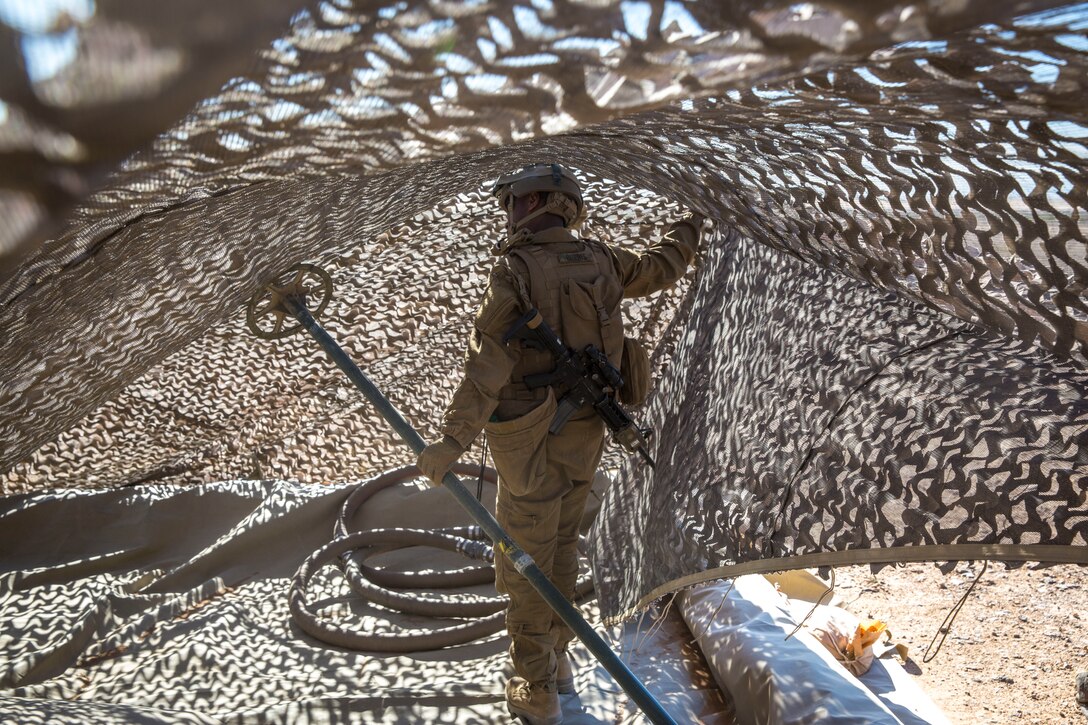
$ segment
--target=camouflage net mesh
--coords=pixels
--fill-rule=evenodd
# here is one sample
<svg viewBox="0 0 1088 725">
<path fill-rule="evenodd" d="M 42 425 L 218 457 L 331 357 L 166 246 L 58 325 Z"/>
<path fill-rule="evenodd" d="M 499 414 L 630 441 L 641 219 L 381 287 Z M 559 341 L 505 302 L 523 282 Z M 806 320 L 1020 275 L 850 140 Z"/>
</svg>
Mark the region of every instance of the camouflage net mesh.
<svg viewBox="0 0 1088 725">
<path fill-rule="evenodd" d="M 589 218 L 583 233 L 637 249 L 688 206 L 716 221 L 691 284 L 627 307 L 628 320 L 656 347 L 656 392 L 641 415 L 658 430 L 655 474 L 610 451 L 608 464 L 622 468 L 595 529 L 602 611 L 618 615 L 688 581 L 752 570 L 852 561 L 991 558 L 1086 562 L 1088 389 L 1087 6 L 965 0 L 954 4 L 535 2 L 526 4 L 403 2 L 391 5 L 324 2 L 300 13 L 252 67 L 130 160 L 73 217 L 67 231 L 43 245 L 0 284 L 0 482 L 3 492 L 252 478 L 350 481 L 409 459 L 306 337 L 265 344 L 245 332 L 241 306 L 264 280 L 305 259 L 330 268 L 337 285 L 324 323 L 428 437 L 455 383 L 469 319 L 479 297 L 502 220 L 480 185 L 521 163 L 557 158 L 586 181 Z"/>
</svg>

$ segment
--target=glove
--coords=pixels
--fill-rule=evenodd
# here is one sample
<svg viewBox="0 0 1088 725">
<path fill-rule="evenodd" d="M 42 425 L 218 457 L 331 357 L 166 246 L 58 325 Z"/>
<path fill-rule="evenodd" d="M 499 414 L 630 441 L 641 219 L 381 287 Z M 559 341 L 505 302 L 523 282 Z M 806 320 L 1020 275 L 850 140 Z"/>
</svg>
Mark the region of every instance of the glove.
<svg viewBox="0 0 1088 725">
<path fill-rule="evenodd" d="M 441 485 L 443 477 L 453 463 L 464 453 L 464 449 L 457 440 L 447 435 L 440 441 L 432 443 L 425 447 L 418 457 L 416 465 L 435 487 Z"/>
<path fill-rule="evenodd" d="M 692 257 L 702 259 L 710 235 L 706 233 L 705 228 L 707 217 L 697 210 L 689 209 L 689 211 L 673 224 L 675 229 L 675 224 L 683 224 L 689 226 L 694 232 L 694 239 L 686 242 L 685 245 L 690 251 Z"/>
<path fill-rule="evenodd" d="M 692 209 L 684 218 L 692 224 L 698 232 L 702 230 L 707 217 L 699 211 Z"/>
</svg>

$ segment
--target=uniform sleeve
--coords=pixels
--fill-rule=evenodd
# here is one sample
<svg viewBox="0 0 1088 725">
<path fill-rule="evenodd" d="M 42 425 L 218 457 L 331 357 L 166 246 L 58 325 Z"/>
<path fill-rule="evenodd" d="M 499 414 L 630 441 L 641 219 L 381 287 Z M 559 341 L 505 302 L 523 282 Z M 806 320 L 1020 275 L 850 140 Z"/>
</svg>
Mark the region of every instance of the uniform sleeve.
<svg viewBox="0 0 1088 725">
<path fill-rule="evenodd" d="M 695 257 L 700 232 L 691 220 L 683 219 L 673 223 L 663 237 L 640 254 L 626 249 L 611 248 L 617 260 L 625 297 L 636 297 L 647 296 L 672 285 L 682 277 Z"/>
<path fill-rule="evenodd" d="M 519 354 L 516 347 L 503 344 L 502 337 L 521 315 L 515 283 L 509 270 L 500 261 L 492 270 L 490 279 L 476 316 L 465 356 L 463 378 L 445 412 L 441 429 L 442 433 L 451 437 L 467 449 L 482 429 L 498 405 L 498 393 L 509 381 Z"/>
</svg>

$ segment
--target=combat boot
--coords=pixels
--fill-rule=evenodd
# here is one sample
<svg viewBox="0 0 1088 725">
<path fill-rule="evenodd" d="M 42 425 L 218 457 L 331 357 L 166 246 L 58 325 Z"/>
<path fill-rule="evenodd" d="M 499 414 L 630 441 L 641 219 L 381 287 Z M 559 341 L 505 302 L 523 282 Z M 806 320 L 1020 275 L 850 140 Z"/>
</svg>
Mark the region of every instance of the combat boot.
<svg viewBox="0 0 1088 725">
<path fill-rule="evenodd" d="M 562 721 L 562 711 L 557 693 L 534 685 L 519 677 L 513 677 L 506 684 L 506 698 L 510 714 L 527 725 L 559 725 Z"/>
<path fill-rule="evenodd" d="M 556 688 L 559 694 L 567 695 L 575 692 L 572 664 L 568 653 L 565 651 L 556 651 L 557 670 L 556 671 Z"/>
</svg>

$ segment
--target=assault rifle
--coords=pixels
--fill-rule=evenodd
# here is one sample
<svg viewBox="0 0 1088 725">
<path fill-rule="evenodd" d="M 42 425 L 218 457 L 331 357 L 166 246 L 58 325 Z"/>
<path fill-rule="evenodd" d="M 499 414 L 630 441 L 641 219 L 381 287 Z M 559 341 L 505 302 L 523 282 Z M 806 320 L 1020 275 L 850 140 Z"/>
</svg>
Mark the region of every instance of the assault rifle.
<svg viewBox="0 0 1088 725">
<path fill-rule="evenodd" d="M 654 469 L 655 463 L 649 453 L 647 439 L 652 433 L 651 429 L 640 429 L 615 399 L 615 394 L 623 386 L 623 379 L 619 371 L 597 347 L 588 344 L 582 351 L 576 351 L 565 345 L 547 323 L 537 309 L 532 308 L 503 335 L 504 345 L 516 338 L 531 348 L 549 353 L 556 363 L 552 372 L 525 376 L 524 383 L 532 389 L 550 385 L 568 390 L 561 399 L 549 429 L 552 434 L 558 433 L 574 413 L 587 404 L 591 404 L 616 439 L 629 451 L 636 452 Z"/>
</svg>

